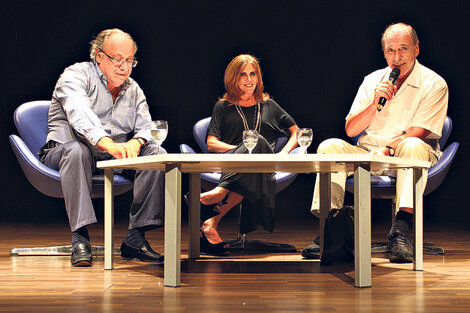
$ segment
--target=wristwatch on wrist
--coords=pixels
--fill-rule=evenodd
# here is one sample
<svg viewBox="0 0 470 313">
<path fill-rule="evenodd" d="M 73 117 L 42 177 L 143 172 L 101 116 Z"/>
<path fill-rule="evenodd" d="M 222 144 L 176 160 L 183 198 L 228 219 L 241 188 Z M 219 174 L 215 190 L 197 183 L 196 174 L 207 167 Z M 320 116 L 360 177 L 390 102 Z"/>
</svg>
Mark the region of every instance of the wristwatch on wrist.
<svg viewBox="0 0 470 313">
<path fill-rule="evenodd" d="M 392 148 L 394 147 L 388 146 L 385 147 L 388 148 L 389 153 L 390 154 L 388 155 L 393 157 L 395 154 L 395 150 Z"/>
<path fill-rule="evenodd" d="M 145 142 L 142 138 L 138 137 L 136 138 L 135 138 L 141 145 L 141 147 L 145 145 Z"/>
</svg>

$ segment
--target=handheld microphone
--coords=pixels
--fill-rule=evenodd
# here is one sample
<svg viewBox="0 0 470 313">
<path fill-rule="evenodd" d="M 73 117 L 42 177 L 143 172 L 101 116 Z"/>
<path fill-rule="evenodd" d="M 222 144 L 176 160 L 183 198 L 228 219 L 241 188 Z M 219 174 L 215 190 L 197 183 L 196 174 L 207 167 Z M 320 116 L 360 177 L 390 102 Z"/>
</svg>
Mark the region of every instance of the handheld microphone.
<svg viewBox="0 0 470 313">
<path fill-rule="evenodd" d="M 394 68 L 390 74 L 389 77 L 389 79 L 394 85 L 397 80 L 400 74 L 400 69 L 398 68 Z M 387 100 L 385 97 L 381 97 L 379 100 L 378 106 L 377 109 L 379 112 L 384 107 Z"/>
</svg>

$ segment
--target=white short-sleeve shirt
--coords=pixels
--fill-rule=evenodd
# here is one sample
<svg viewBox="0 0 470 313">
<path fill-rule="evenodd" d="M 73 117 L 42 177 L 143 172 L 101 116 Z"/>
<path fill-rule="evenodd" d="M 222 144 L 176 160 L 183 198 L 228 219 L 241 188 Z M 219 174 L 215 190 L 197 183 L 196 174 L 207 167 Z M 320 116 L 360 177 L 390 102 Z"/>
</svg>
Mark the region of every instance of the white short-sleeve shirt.
<svg viewBox="0 0 470 313">
<path fill-rule="evenodd" d="M 405 133 L 411 127 L 421 127 L 431 132 L 425 140 L 435 149 L 439 149 L 437 142 L 440 137 L 447 112 L 448 100 L 448 88 L 444 79 L 434 72 L 416 61 L 415 65 L 411 73 L 391 100 L 386 102 L 385 106 L 380 112 L 376 112 L 370 124 L 365 130 L 365 134 L 360 137 L 358 144 L 369 148 L 382 147 L 388 145 Z M 347 118 L 366 109 L 374 99 L 375 89 L 378 83 L 389 79 L 391 68 L 387 67 L 376 71 L 366 76 L 358 91 Z"/>
</svg>

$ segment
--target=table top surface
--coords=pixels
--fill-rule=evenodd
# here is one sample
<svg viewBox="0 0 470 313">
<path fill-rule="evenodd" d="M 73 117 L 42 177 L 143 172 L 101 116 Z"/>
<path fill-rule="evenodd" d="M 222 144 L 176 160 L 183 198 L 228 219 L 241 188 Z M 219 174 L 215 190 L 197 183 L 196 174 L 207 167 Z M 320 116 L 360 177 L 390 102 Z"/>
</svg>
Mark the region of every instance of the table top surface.
<svg viewBox="0 0 470 313">
<path fill-rule="evenodd" d="M 179 154 L 164 154 L 132 158 L 101 161 L 97 161 L 97 167 L 102 169 L 113 168 L 148 170 L 168 170 L 177 166 L 183 172 L 189 173 L 208 172 L 241 172 L 250 173 L 255 172 L 260 173 L 264 172 L 321 173 L 344 171 L 354 171 L 357 166 L 369 166 L 372 171 L 387 169 L 414 168 L 429 168 L 430 162 L 424 161 L 367 154 L 291 154 L 287 155 L 275 154 Z"/>
</svg>

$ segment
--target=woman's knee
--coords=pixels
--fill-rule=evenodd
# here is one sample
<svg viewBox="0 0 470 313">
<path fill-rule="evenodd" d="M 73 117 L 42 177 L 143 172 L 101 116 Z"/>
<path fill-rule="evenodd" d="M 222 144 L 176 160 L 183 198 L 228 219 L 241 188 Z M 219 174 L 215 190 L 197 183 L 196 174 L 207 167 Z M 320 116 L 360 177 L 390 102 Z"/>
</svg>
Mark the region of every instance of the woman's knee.
<svg viewBox="0 0 470 313">
<path fill-rule="evenodd" d="M 267 140 L 261 135 L 259 135 L 258 142 L 257 141 L 258 150 L 265 153 L 266 152 L 273 152 L 271 146 Z"/>
<path fill-rule="evenodd" d="M 273 151 L 268 141 L 261 135 L 259 135 L 258 140 L 256 145 L 252 151 L 254 153 L 273 153 Z M 241 144 L 235 153 L 248 153 L 248 151 L 244 145 L 245 144 Z"/>
</svg>

